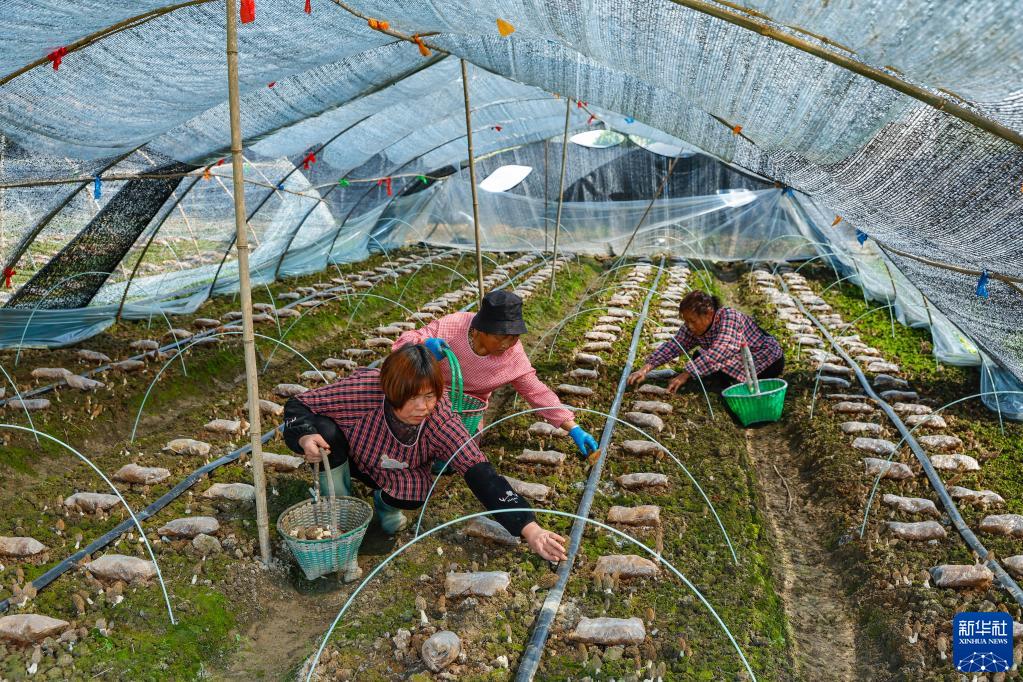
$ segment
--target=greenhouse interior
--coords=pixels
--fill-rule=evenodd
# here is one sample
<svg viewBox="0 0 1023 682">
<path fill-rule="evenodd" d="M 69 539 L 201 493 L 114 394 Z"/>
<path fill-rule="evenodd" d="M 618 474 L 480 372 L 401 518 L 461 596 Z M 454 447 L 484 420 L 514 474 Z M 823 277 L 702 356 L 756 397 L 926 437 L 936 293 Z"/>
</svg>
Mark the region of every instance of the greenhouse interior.
<svg viewBox="0 0 1023 682">
<path fill-rule="evenodd" d="M 381 2 L 377 0 L 0 0 L 0 680 L 611 681 L 1015 680 L 1023 657 L 1023 198 L 1023 12 L 1010 0 L 586 0 L 579 2 Z"/>
</svg>

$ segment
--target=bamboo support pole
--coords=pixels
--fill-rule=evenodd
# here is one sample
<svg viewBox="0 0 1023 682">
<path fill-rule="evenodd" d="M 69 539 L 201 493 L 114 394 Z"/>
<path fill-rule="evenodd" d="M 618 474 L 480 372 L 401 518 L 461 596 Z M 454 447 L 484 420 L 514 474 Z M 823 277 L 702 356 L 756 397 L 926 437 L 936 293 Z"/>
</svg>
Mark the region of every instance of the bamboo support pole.
<svg viewBox="0 0 1023 682">
<path fill-rule="evenodd" d="M 476 181 L 475 164 L 472 133 L 468 78 L 466 60 L 460 60 L 463 86 L 467 144 L 474 227 L 475 250 L 478 290 L 479 297 L 481 304 L 484 294 L 483 269 L 481 249 L 481 236 L 479 216 L 479 207 Z"/>
<path fill-rule="evenodd" d="M 265 473 L 263 465 L 258 382 L 254 335 L 251 288 L 249 276 L 249 250 L 245 212 L 240 104 L 238 81 L 237 10 L 235 0 L 226 0 L 227 28 L 227 54 L 228 92 L 231 133 L 231 150 L 233 178 L 236 236 L 243 324 L 243 342 L 252 452 L 251 465 L 256 496 L 257 528 L 261 557 L 265 565 L 271 560 L 269 536 Z"/>
<path fill-rule="evenodd" d="M 558 203 L 556 215 L 555 228 L 553 246 L 553 254 L 551 262 L 551 280 L 550 293 L 552 296 L 555 290 L 556 276 L 556 267 L 558 255 L 558 245 L 560 229 L 560 225 L 563 203 L 563 195 L 567 156 L 569 123 L 571 110 L 571 99 L 566 96 L 566 107 L 564 129 L 562 143 L 562 153 Z"/>
</svg>

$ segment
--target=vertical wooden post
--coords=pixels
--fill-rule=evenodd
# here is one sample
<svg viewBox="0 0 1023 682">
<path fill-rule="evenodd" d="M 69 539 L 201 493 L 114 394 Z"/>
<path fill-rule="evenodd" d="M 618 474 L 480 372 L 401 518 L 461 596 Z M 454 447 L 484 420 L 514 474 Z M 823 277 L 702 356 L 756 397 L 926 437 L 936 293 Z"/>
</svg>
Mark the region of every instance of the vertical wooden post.
<svg viewBox="0 0 1023 682">
<path fill-rule="evenodd" d="M 266 565 L 271 559 L 269 537 L 265 474 L 263 466 L 258 382 L 254 335 L 251 289 L 249 271 L 249 249 L 245 214 L 242 142 L 238 80 L 237 11 L 236 0 L 226 0 L 227 22 L 227 60 L 229 107 L 231 134 L 231 146 L 236 235 L 243 328 L 243 342 L 252 453 L 251 464 L 256 497 L 257 527 L 261 558 Z"/>
<path fill-rule="evenodd" d="M 471 192 L 473 213 L 476 263 L 479 299 L 481 303 L 485 293 L 483 279 L 483 268 L 481 250 L 481 240 L 479 216 L 479 212 L 471 122 L 471 116 L 468 83 L 467 62 L 462 58 L 461 62 L 467 138 Z"/>
<path fill-rule="evenodd" d="M 544 142 L 544 202 L 543 223 L 545 240 L 543 253 L 546 253 L 548 249 L 548 222 L 549 218 L 548 201 L 548 162 L 549 140 L 545 139 Z"/>
<path fill-rule="evenodd" d="M 553 255 L 551 263 L 551 279 L 550 294 L 553 295 L 555 288 L 556 268 L 558 253 L 558 244 L 560 229 L 560 224 L 563 202 L 563 191 L 566 168 L 569 122 L 571 110 L 571 99 L 566 96 L 566 108 L 562 148 L 561 169 L 559 185 L 559 194 L 555 225 L 555 230 L 553 246 Z"/>
</svg>

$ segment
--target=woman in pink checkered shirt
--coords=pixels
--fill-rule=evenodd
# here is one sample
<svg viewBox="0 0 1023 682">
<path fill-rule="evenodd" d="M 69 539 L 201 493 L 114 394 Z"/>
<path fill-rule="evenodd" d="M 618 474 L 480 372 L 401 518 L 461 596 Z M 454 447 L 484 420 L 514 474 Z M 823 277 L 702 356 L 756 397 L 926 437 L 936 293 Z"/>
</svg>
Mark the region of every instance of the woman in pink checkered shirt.
<svg viewBox="0 0 1023 682">
<path fill-rule="evenodd" d="M 694 374 L 699 376 L 707 390 L 722 390 L 733 384 L 745 381 L 746 373 L 742 357 L 742 346 L 748 344 L 759 379 L 776 378 L 782 374 L 784 367 L 784 355 L 781 347 L 775 338 L 760 328 L 750 316 L 731 308 L 721 307 L 718 298 L 696 289 L 687 294 L 680 303 L 679 310 L 684 323 L 674 337 L 664 343 L 649 356 L 642 368 L 631 374 L 628 380 L 629 385 L 641 384 L 651 370 L 679 356 L 683 349 L 688 353 L 698 346 L 701 351 L 684 365 L 684 370 L 669 381 L 668 390 L 675 394 Z"/>
<path fill-rule="evenodd" d="M 462 370 L 465 393 L 486 402 L 494 390 L 510 383 L 531 408 L 546 408 L 538 414 L 549 423 L 566 431 L 575 443 L 582 457 L 587 457 L 597 449 L 597 441 L 574 421 L 573 413 L 562 407 L 558 396 L 539 379 L 518 338 L 527 331 L 522 315 L 522 299 L 510 291 L 496 290 L 485 295 L 478 313 L 455 313 L 437 319 L 420 329 L 403 333 L 393 345 L 393 350 L 409 344 L 424 344 L 438 360 L 443 361 L 445 346 L 453 352 Z M 446 362 L 441 363 L 447 380 L 450 385 L 450 369 Z"/>
</svg>

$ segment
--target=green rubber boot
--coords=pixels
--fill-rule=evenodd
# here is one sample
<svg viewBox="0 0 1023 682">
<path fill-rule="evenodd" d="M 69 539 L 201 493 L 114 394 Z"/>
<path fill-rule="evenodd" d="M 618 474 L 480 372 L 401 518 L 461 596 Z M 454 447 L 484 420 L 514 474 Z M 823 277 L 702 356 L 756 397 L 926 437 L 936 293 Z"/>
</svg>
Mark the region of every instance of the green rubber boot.
<svg viewBox="0 0 1023 682">
<path fill-rule="evenodd" d="M 398 509 L 390 505 L 382 500 L 382 490 L 375 490 L 373 496 L 375 509 L 382 528 L 389 535 L 393 535 L 405 528 L 408 521 L 404 514 Z"/>
</svg>

